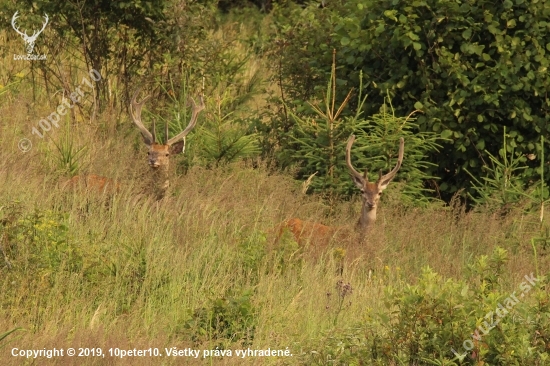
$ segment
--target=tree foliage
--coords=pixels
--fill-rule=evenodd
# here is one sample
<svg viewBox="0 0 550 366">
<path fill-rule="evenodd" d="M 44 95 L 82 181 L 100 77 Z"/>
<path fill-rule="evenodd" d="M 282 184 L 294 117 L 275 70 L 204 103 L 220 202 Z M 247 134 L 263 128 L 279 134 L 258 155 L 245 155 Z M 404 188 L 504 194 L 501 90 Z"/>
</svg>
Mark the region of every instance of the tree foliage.
<svg viewBox="0 0 550 366">
<path fill-rule="evenodd" d="M 378 171 L 388 172 L 396 165 L 397 149 L 400 137 L 405 137 L 406 151 L 403 166 L 398 174 L 398 180 L 407 181 L 401 192 L 401 201 L 418 203 L 426 199 L 424 181 L 434 178 L 424 173 L 430 168 L 431 164 L 423 160 L 426 154 L 437 150 L 439 137 L 433 132 L 413 133 L 418 129 L 411 112 L 408 117 L 397 117 L 389 98 L 379 113 L 369 117 L 364 117 L 361 112 L 367 98 L 361 93 L 364 86 L 360 85 L 359 90 L 356 114 L 342 117 L 343 112 L 355 93 L 351 89 L 341 103 L 336 101 L 337 87 L 336 66 L 334 62 L 329 82 L 326 87 L 324 100 L 318 104 L 309 104 L 311 112 L 304 106 L 298 106 L 297 112 L 289 109 L 289 113 L 295 124 L 286 134 L 288 138 L 281 153 L 281 159 L 286 165 L 297 165 L 297 177 L 302 180 L 314 175 L 309 184 L 313 191 L 322 192 L 329 196 L 347 195 L 357 191 L 349 176 L 345 158 L 347 142 L 351 134 L 357 134 L 357 139 L 352 148 L 351 156 L 354 165 L 361 170 L 368 169 L 373 182 L 378 178 Z"/>
<path fill-rule="evenodd" d="M 50 20 L 49 25 L 55 32 L 54 45 L 68 45 L 66 40 L 73 39 L 78 46 L 74 50 L 79 52 L 86 63 L 88 69 L 94 68 L 102 75 L 104 79 L 108 79 L 111 73 L 120 73 L 128 80 L 137 70 L 144 60 L 153 61 L 159 57 L 163 48 L 170 48 L 169 43 L 170 39 L 165 35 L 168 28 L 164 11 L 169 1 L 163 0 L 131 0 L 114 2 L 101 0 L 68 2 L 34 1 L 26 0 L 18 3 L 16 7 L 6 5 L 4 9 L 5 17 L 3 21 L 7 23 L 13 11 L 18 10 L 24 14 L 23 19 L 29 14 L 35 13 L 37 17 L 49 13 Z M 108 92 L 104 83 L 99 83 L 95 93 L 98 101 L 105 99 Z M 114 67 L 109 67 L 108 62 L 113 59 L 117 60 Z M 55 67 L 50 65 L 45 72 L 54 72 Z"/>
<path fill-rule="evenodd" d="M 323 85 L 322 79 L 329 71 L 330 48 L 337 48 L 340 84 L 349 87 L 358 86 L 361 71 L 368 81 L 369 103 L 364 107 L 368 115 L 379 109 L 388 90 L 398 115 L 407 115 L 411 110 L 419 109 L 425 112 L 418 117 L 418 130 L 435 132 L 449 140 L 440 153 L 431 153 L 430 160 L 435 164 L 428 173 L 441 178 L 440 190 L 449 196 L 461 188 L 469 188 L 469 177 L 464 171 L 464 167 L 476 176 L 481 176 L 482 168 L 489 160 L 489 153 L 496 156 L 503 143 L 503 129 L 506 125 L 509 138 L 506 142 L 509 150 L 513 148 L 519 157 L 536 152 L 535 147 L 541 135 L 548 137 L 550 133 L 549 115 L 550 109 L 548 68 L 550 61 L 550 3 L 543 1 L 469 1 L 447 0 L 383 1 L 352 0 L 331 2 L 327 8 L 320 9 L 315 6 L 279 9 L 277 18 L 280 39 L 274 42 L 273 55 L 281 64 L 278 77 L 288 98 L 307 98 Z M 522 160 L 529 167 L 521 173 L 522 184 L 527 185 L 533 178 L 539 162 Z"/>
</svg>

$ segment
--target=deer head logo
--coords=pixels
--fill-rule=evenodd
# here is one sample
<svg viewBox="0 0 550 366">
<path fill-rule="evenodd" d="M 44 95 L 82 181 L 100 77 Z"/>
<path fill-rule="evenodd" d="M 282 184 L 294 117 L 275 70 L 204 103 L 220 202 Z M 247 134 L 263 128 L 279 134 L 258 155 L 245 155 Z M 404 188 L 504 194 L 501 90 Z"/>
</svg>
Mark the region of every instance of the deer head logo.
<svg viewBox="0 0 550 366">
<path fill-rule="evenodd" d="M 33 51 L 37 37 L 42 33 L 48 23 L 49 19 L 46 13 L 44 17 L 45 21 L 42 27 L 39 31 L 33 31 L 32 36 L 27 35 L 26 30 L 23 32 L 20 31 L 16 25 L 16 20 L 18 17 L 18 11 L 16 11 L 12 18 L 11 24 L 14 30 L 23 37 L 23 39 L 26 45 L 27 54 L 31 54 Z"/>
</svg>

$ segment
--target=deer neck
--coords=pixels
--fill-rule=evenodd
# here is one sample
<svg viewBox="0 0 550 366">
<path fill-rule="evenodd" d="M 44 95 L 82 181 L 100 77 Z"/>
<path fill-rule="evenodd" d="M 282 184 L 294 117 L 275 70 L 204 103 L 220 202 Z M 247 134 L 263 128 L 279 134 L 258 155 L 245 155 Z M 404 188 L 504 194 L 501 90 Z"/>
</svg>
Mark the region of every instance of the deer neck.
<svg viewBox="0 0 550 366">
<path fill-rule="evenodd" d="M 377 208 L 376 206 L 372 208 L 365 204 L 364 204 L 361 211 L 361 215 L 357 224 L 357 230 L 360 234 L 362 240 L 364 239 L 369 230 L 373 225 L 376 220 L 376 216 Z"/>
<path fill-rule="evenodd" d="M 153 192 L 157 200 L 161 200 L 165 196 L 169 186 L 169 181 L 168 166 L 161 166 L 153 170 L 152 179 L 152 184 Z"/>
</svg>

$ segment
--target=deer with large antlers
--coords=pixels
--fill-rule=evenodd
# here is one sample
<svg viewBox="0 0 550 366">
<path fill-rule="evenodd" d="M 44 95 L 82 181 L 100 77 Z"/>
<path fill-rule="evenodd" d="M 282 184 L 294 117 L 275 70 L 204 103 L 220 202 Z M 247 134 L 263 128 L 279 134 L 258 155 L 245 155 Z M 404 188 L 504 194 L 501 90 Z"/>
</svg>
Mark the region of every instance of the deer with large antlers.
<svg viewBox="0 0 550 366">
<path fill-rule="evenodd" d="M 394 179 L 402 164 L 404 153 L 404 140 L 402 137 L 400 140 L 397 164 L 391 171 L 384 175 L 380 169 L 378 181 L 374 182 L 370 182 L 368 178 L 368 172 L 365 168 L 364 174 L 359 173 L 353 166 L 351 160 L 351 149 L 356 137 L 352 134 L 347 142 L 346 151 L 346 164 L 356 186 L 361 192 L 362 205 L 360 217 L 356 225 L 356 230 L 359 235 L 360 242 L 364 240 L 369 230 L 373 225 L 376 220 L 377 213 L 377 209 L 382 192 L 387 188 L 390 182 Z M 307 240 L 318 243 L 327 244 L 330 240 L 340 228 L 332 227 L 316 223 L 304 221 L 297 218 L 292 218 L 279 225 L 277 240 L 278 241 L 285 230 L 291 231 L 296 241 L 303 244 Z"/>
<path fill-rule="evenodd" d="M 355 140 L 355 136 L 351 134 L 346 147 L 346 162 L 348 169 L 352 175 L 352 179 L 356 186 L 361 191 L 362 205 L 361 214 L 357 224 L 357 229 L 361 235 L 361 239 L 364 238 L 369 228 L 373 225 L 376 220 L 377 209 L 379 201 L 383 191 L 387 188 L 390 182 L 394 179 L 402 164 L 404 153 L 404 139 L 400 138 L 398 157 L 396 166 L 388 173 L 383 175 L 382 170 L 379 171 L 379 179 L 375 182 L 369 182 L 367 168 L 362 176 L 353 166 L 351 162 L 351 148 Z"/>
<path fill-rule="evenodd" d="M 134 123 L 139 129 L 148 148 L 148 161 L 152 171 L 152 184 L 153 192 L 158 201 L 164 197 L 169 186 L 169 180 L 168 171 L 170 155 L 180 153 L 184 150 L 186 137 L 189 133 L 196 125 L 199 113 L 205 108 L 203 97 L 200 97 L 200 104 L 196 104 L 191 97 L 192 109 L 192 114 L 191 119 L 187 127 L 181 132 L 172 138 L 168 139 L 168 122 L 165 126 L 165 134 L 166 138 L 164 144 L 157 142 L 155 131 L 155 124 L 153 119 L 152 132 L 148 131 L 141 120 L 141 110 L 146 101 L 150 99 L 150 96 L 144 97 L 141 102 L 135 101 L 141 89 L 137 89 L 131 99 L 130 108 L 130 112 Z M 121 190 L 121 185 L 118 181 L 105 177 L 92 174 L 93 175 L 79 175 L 72 178 L 63 184 L 63 188 L 74 188 L 79 187 L 100 193 L 113 193 Z"/>
<path fill-rule="evenodd" d="M 46 13 L 44 17 L 45 21 L 42 27 L 39 31 L 33 31 L 32 36 L 27 35 L 26 30 L 23 32 L 20 31 L 16 24 L 16 20 L 18 19 L 18 10 L 13 15 L 11 23 L 13 28 L 18 34 L 22 36 L 24 41 L 26 45 L 27 54 L 31 54 L 33 51 L 37 37 L 41 34 L 49 22 L 49 18 Z"/>
<path fill-rule="evenodd" d="M 155 124 L 153 119 L 152 133 L 147 130 L 141 120 L 141 111 L 144 104 L 151 96 L 144 97 L 141 102 L 137 102 L 136 99 L 141 89 L 137 89 L 134 94 L 131 100 L 130 110 L 133 121 L 140 131 L 143 137 L 144 142 L 148 147 L 148 161 L 153 173 L 153 190 L 158 200 L 164 197 L 169 185 L 168 171 L 170 155 L 181 153 L 185 147 L 185 139 L 191 130 L 195 127 L 199 113 L 205 108 L 203 96 L 200 96 L 200 102 L 198 105 L 191 97 L 192 109 L 192 114 L 191 119 L 187 127 L 181 132 L 172 138 L 168 138 L 168 123 L 165 124 L 165 144 L 158 143 L 155 134 Z"/>
</svg>

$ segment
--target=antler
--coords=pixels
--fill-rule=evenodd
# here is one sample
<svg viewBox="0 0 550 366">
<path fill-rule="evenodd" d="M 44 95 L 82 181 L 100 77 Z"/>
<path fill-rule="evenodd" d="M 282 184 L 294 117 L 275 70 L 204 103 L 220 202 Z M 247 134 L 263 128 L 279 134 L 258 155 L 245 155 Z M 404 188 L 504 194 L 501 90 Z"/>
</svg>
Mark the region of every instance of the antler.
<svg viewBox="0 0 550 366">
<path fill-rule="evenodd" d="M 368 181 L 367 169 L 365 169 L 365 173 L 362 175 L 354 168 L 351 162 L 351 148 L 355 140 L 355 136 L 351 135 L 348 141 L 346 148 L 346 163 L 355 182 L 362 185 Z M 396 165 L 390 172 L 385 175 L 382 174 L 382 170 L 380 170 L 379 177 L 376 183 L 380 186 L 387 186 L 391 180 L 395 177 L 402 164 L 404 153 L 404 139 L 400 137 L 400 144 L 399 149 L 398 160 Z"/>
<path fill-rule="evenodd" d="M 36 36 L 37 36 L 44 30 L 47 25 L 49 21 L 49 18 L 47 14 L 45 14 L 45 23 L 43 23 L 43 26 L 41 30 L 37 33 L 35 30 L 33 33 L 33 37 Z"/>
<path fill-rule="evenodd" d="M 18 28 L 15 23 L 16 19 L 18 19 L 18 11 L 16 11 L 13 16 L 12 19 L 12 23 L 11 21 L 12 26 L 17 33 L 26 38 L 31 38 L 31 39 L 40 34 L 44 30 L 47 25 L 49 21 L 49 18 L 47 14 L 45 14 L 45 23 L 43 23 L 43 26 L 41 30 L 37 32 L 38 31 L 33 31 L 33 35 L 32 36 L 28 36 L 25 29 L 25 32 L 21 32 Z"/>
<path fill-rule="evenodd" d="M 27 34 L 25 29 L 25 33 L 21 32 L 16 25 L 15 22 L 18 17 L 18 11 L 16 11 L 13 16 L 12 18 L 12 22 L 11 23 L 13 28 L 16 32 L 22 36 L 27 37 L 29 36 Z"/>
<path fill-rule="evenodd" d="M 155 137 L 146 129 L 141 120 L 141 110 L 145 102 L 152 97 L 149 95 L 143 98 L 141 102 L 137 103 L 136 99 L 138 95 L 141 90 L 141 87 L 135 91 L 131 100 L 130 110 L 132 117 L 133 121 L 138 128 L 141 132 L 145 142 L 147 145 L 151 145 L 155 143 Z"/>
<path fill-rule="evenodd" d="M 404 153 L 404 140 L 401 136 L 400 141 L 400 143 L 398 156 L 398 160 L 396 165 L 390 172 L 385 175 L 382 176 L 382 172 L 380 169 L 380 174 L 379 178 L 377 182 L 379 186 L 385 186 L 389 184 L 390 182 L 395 176 L 400 168 L 402 164 Z"/>
<path fill-rule="evenodd" d="M 205 106 L 202 94 L 200 97 L 200 103 L 198 106 L 192 97 L 191 99 L 192 105 L 192 116 L 190 121 L 187 127 L 180 133 L 167 141 L 167 145 L 171 145 L 176 142 L 186 137 L 186 136 L 195 126 L 197 121 L 198 115 L 201 111 L 205 109 Z"/>
<path fill-rule="evenodd" d="M 363 177 L 353 166 L 351 162 L 351 148 L 355 140 L 355 136 L 352 134 L 349 139 L 347 143 L 346 150 L 346 163 L 354 181 L 358 184 L 362 185 L 365 183 L 363 182 L 368 182 L 367 170 L 366 169 Z"/>
</svg>

